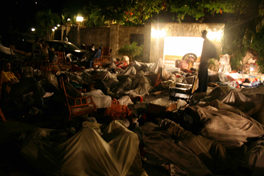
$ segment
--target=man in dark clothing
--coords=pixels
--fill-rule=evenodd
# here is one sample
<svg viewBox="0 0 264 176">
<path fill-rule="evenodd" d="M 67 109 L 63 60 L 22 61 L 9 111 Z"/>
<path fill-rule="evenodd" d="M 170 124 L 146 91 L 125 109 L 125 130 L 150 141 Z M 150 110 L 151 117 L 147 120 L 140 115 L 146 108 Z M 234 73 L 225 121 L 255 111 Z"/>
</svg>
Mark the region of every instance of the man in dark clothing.
<svg viewBox="0 0 264 176">
<path fill-rule="evenodd" d="M 207 37 L 207 32 L 205 29 L 202 33 L 202 37 L 204 38 L 203 47 L 201 55 L 201 59 L 198 74 L 199 82 L 199 86 L 196 92 L 198 93 L 202 92 L 206 92 L 207 91 L 208 81 L 208 73 L 209 61 L 211 58 L 215 58 L 217 53 L 216 54 L 216 49 L 212 43 L 211 43 Z"/>
<path fill-rule="evenodd" d="M 102 57 L 101 56 L 101 54 L 102 50 L 101 52 L 102 48 L 100 46 L 99 48 L 95 53 L 92 58 L 91 57 L 88 61 L 89 65 L 88 64 L 89 68 L 93 68 L 93 63 L 94 59 Z"/>
</svg>

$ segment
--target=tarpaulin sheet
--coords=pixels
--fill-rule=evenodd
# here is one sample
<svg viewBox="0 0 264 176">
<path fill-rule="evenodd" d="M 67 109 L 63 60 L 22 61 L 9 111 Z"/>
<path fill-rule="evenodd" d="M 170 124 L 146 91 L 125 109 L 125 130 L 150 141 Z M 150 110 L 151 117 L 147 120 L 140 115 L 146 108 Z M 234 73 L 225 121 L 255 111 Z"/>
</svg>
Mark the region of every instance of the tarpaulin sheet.
<svg viewBox="0 0 264 176">
<path fill-rule="evenodd" d="M 103 132 L 101 137 L 100 124 L 92 122 L 84 122 L 81 130 L 73 136 L 60 144 L 57 140 L 51 140 L 55 130 L 49 129 L 38 129 L 25 139 L 23 146 L 20 153 L 35 167 L 47 175 L 52 176 L 93 176 L 91 175 L 123 176 L 128 175 L 128 172 L 133 162 L 138 151 L 139 140 L 136 134 L 126 128 L 118 121 L 112 121 Z M 137 175 L 142 175 L 138 173 Z"/>
<path fill-rule="evenodd" d="M 135 67 L 131 65 L 132 66 L 128 66 L 124 71 L 125 72 L 120 73 L 120 75 L 136 75 L 137 71 Z"/>
<path fill-rule="evenodd" d="M 252 176 L 262 176 L 264 173 L 264 138 L 261 139 L 257 141 L 255 141 L 250 145 L 248 147 L 248 152 L 247 152 L 245 157 L 244 158 L 245 163 L 245 167 L 250 168 L 248 169 L 252 170 Z"/>
<path fill-rule="evenodd" d="M 151 81 L 146 77 L 142 75 L 138 75 L 138 77 L 134 80 L 133 81 L 133 87 L 134 89 L 124 92 L 127 94 L 135 97 L 136 96 L 141 95 L 139 96 L 149 95 L 149 90 L 150 92 L 153 88 L 153 86 L 151 86 Z"/>
<path fill-rule="evenodd" d="M 211 171 L 215 171 L 216 167 L 223 169 L 227 169 L 228 165 L 225 163 L 226 158 L 226 154 L 225 149 L 222 145 L 212 140 L 204 138 L 203 136 L 193 134 L 189 131 L 185 130 L 177 124 L 168 122 L 163 123 L 159 126 L 153 123 L 149 122 L 142 127 L 143 139 L 145 145 L 144 149 L 147 153 L 143 156 L 146 157 L 146 161 L 156 165 L 164 163 L 165 164 L 175 164 L 175 169 L 176 175 L 190 175 L 188 176 L 197 175 L 213 175 Z"/>
<path fill-rule="evenodd" d="M 229 147 L 237 147 L 241 146 L 245 143 L 248 142 L 249 138 L 257 138 L 263 136 L 264 132 L 263 125 L 258 122 L 252 118 L 246 115 L 242 112 L 236 108 L 229 105 L 223 103 L 217 100 L 211 102 L 208 106 L 203 107 L 197 106 L 194 107 L 200 116 L 200 120 L 204 127 L 201 130 L 201 134 L 207 138 L 215 140 L 219 142 L 223 145 Z"/>
</svg>

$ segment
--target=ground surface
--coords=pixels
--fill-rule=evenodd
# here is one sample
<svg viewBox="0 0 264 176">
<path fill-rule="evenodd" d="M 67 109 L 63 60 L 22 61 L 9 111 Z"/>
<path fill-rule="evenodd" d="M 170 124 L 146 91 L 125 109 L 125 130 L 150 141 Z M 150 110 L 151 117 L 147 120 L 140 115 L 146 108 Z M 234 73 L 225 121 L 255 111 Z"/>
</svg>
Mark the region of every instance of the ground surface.
<svg viewBox="0 0 264 176">
<path fill-rule="evenodd" d="M 61 124 L 61 118 L 56 119 L 55 116 L 60 115 L 62 110 L 56 109 L 55 110 L 51 110 L 51 114 L 55 117 L 49 116 L 45 116 L 40 118 L 38 117 L 32 117 L 28 118 L 16 117 L 9 119 L 8 118 L 6 122 L 0 121 L 0 176 L 42 176 L 42 174 L 33 167 L 32 167 L 30 163 L 25 160 L 20 154 L 20 150 L 22 143 L 21 137 L 25 134 L 33 130 L 37 127 L 52 128 L 64 128 Z M 169 175 L 166 170 L 143 162 L 143 167 L 149 176 L 167 176 Z M 156 95 L 152 93 L 143 97 L 144 101 L 145 102 L 136 104 L 136 108 L 144 107 L 144 105 L 159 98 L 164 98 L 169 99 L 169 91 L 164 91 Z M 209 87 L 208 92 L 209 92 L 213 89 Z"/>
</svg>

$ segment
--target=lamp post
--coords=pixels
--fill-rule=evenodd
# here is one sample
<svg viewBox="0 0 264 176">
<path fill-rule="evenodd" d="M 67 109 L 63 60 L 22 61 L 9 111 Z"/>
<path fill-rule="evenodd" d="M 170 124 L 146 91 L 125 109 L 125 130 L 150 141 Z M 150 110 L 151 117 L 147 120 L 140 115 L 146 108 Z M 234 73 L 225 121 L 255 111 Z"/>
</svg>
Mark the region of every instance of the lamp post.
<svg viewBox="0 0 264 176">
<path fill-rule="evenodd" d="M 83 17 L 82 16 L 78 16 L 76 17 L 77 25 L 77 43 L 80 47 L 81 46 L 80 39 L 80 32 L 79 27 L 80 25 L 83 21 Z"/>
</svg>

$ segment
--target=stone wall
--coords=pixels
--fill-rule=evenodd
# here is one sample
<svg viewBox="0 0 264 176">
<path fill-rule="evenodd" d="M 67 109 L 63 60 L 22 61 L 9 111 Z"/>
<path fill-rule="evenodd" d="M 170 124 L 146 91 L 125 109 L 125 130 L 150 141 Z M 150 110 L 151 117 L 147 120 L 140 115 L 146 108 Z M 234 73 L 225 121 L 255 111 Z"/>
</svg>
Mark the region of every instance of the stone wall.
<svg viewBox="0 0 264 176">
<path fill-rule="evenodd" d="M 111 55 L 112 59 L 113 57 L 117 57 L 117 54 L 116 53 L 119 48 L 119 42 L 120 38 L 119 31 L 120 25 L 118 24 L 111 24 L 110 29 L 110 45 L 109 45 L 112 50 Z"/>
<path fill-rule="evenodd" d="M 76 27 L 77 28 L 73 28 L 68 34 L 69 41 L 75 44 L 76 45 L 81 46 L 82 44 L 86 44 L 90 47 L 93 43 L 94 44 L 96 49 L 100 47 L 101 46 L 109 46 L 110 40 L 110 27 L 94 27 L 84 28 L 80 27 L 79 30 L 79 41 L 77 40 L 78 32 L 78 28 Z"/>
<path fill-rule="evenodd" d="M 92 28 L 84 28 L 80 30 L 81 41 L 80 39 L 81 44 L 85 43 L 86 44 L 89 46 L 91 46 L 93 43 L 95 46 L 95 48 L 97 48 L 101 46 L 104 46 L 109 47 L 110 39 L 110 28 L 108 27 L 94 27 Z"/>
<path fill-rule="evenodd" d="M 155 38 L 151 37 L 151 29 L 159 30 L 164 29 L 166 32 L 166 36 L 174 36 L 197 37 L 201 37 L 201 32 L 204 30 L 212 31 L 215 30 L 219 31 L 224 31 L 225 24 L 213 23 L 209 24 L 205 23 L 146 23 L 145 26 L 135 26 L 131 27 L 127 26 L 123 26 L 116 24 L 111 24 L 110 27 L 104 27 L 82 28 L 79 29 L 79 35 L 77 28 L 72 28 L 68 35 L 69 41 L 79 46 L 84 43 L 88 45 L 94 44 L 97 49 L 100 46 L 109 46 L 112 50 L 111 57 L 122 57 L 117 54 L 117 50 L 124 45 L 130 44 L 130 34 L 144 34 L 144 39 L 143 62 L 155 62 L 159 58 L 163 58 L 164 38 Z M 216 47 L 219 54 L 220 54 L 222 50 L 221 41 L 212 41 Z M 79 41 L 76 36 L 80 36 Z"/>
</svg>

